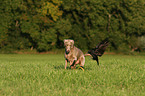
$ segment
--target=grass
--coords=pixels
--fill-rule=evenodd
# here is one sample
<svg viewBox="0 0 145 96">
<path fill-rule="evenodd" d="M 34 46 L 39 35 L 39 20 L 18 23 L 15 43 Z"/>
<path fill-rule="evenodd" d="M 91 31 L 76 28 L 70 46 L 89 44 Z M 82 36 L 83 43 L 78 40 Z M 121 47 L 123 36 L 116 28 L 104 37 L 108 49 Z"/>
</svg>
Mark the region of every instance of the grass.
<svg viewBox="0 0 145 96">
<path fill-rule="evenodd" d="M 100 58 L 100 66 L 97 66 L 96 62 L 90 59 L 90 57 L 86 57 L 85 70 L 86 71 L 78 70 L 79 69 L 73 70 L 69 69 L 69 66 L 66 71 L 64 68 L 64 55 L 52 55 L 40 54 L 42 55 L 36 54 L 31 55 L 29 54 L 0 54 L 0 96 L 83 96 L 120 96 L 145 96 L 145 90 L 144 92 L 145 82 L 145 56 L 141 56 L 137 55 L 138 56 L 118 55 L 105 55 Z"/>
</svg>

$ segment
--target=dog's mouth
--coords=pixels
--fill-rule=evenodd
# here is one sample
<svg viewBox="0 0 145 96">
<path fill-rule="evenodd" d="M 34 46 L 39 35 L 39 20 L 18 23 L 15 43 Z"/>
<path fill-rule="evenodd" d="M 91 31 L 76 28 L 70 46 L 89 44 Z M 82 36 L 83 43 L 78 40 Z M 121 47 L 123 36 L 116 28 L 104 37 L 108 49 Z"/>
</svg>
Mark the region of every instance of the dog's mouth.
<svg viewBox="0 0 145 96">
<path fill-rule="evenodd" d="M 66 50 L 65 53 L 68 54 L 71 52 L 68 50 Z"/>
</svg>

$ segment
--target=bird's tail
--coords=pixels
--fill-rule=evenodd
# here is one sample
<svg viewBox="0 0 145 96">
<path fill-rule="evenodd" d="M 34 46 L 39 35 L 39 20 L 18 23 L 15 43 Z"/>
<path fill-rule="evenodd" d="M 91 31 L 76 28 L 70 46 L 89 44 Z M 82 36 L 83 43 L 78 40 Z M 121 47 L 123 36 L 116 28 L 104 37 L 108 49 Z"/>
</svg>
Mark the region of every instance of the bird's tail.
<svg viewBox="0 0 145 96">
<path fill-rule="evenodd" d="M 96 47 L 97 48 L 103 48 L 108 46 L 109 42 L 108 38 L 105 39 L 99 43 Z"/>
<path fill-rule="evenodd" d="M 104 53 L 106 49 L 109 44 L 109 40 L 107 39 L 104 40 L 97 45 L 96 48 L 96 52 L 97 50 L 96 55 L 98 56 L 102 56 Z"/>
</svg>

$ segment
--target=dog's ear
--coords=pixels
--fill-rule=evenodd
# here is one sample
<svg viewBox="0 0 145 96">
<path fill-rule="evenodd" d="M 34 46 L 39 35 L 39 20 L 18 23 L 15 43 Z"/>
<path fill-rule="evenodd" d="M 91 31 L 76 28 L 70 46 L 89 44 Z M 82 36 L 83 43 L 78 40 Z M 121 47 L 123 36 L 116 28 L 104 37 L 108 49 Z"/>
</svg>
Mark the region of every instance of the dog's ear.
<svg viewBox="0 0 145 96">
<path fill-rule="evenodd" d="M 71 44 L 71 48 L 75 47 L 74 46 L 74 40 L 70 40 Z"/>
<path fill-rule="evenodd" d="M 69 41 L 65 39 L 64 39 L 64 46 L 67 44 L 65 43 Z"/>
</svg>

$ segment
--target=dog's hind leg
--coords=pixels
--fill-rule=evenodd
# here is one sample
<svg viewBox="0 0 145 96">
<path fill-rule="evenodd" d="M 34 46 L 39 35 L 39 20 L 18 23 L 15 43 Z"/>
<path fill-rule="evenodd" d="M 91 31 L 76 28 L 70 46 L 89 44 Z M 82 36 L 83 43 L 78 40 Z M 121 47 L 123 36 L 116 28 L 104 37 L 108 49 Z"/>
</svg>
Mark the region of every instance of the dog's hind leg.
<svg viewBox="0 0 145 96">
<path fill-rule="evenodd" d="M 84 67 L 85 61 L 85 57 L 83 56 L 81 57 L 80 58 L 80 63 L 79 61 L 80 66 Z"/>
<path fill-rule="evenodd" d="M 85 61 L 85 57 L 83 56 L 81 57 L 76 61 L 74 65 L 79 64 L 81 65 L 79 66 L 84 66 Z"/>
<path fill-rule="evenodd" d="M 79 62 L 80 66 L 79 69 L 82 69 L 84 71 L 85 58 L 83 55 L 82 58 L 81 56 L 79 61 L 81 62 Z"/>
</svg>

